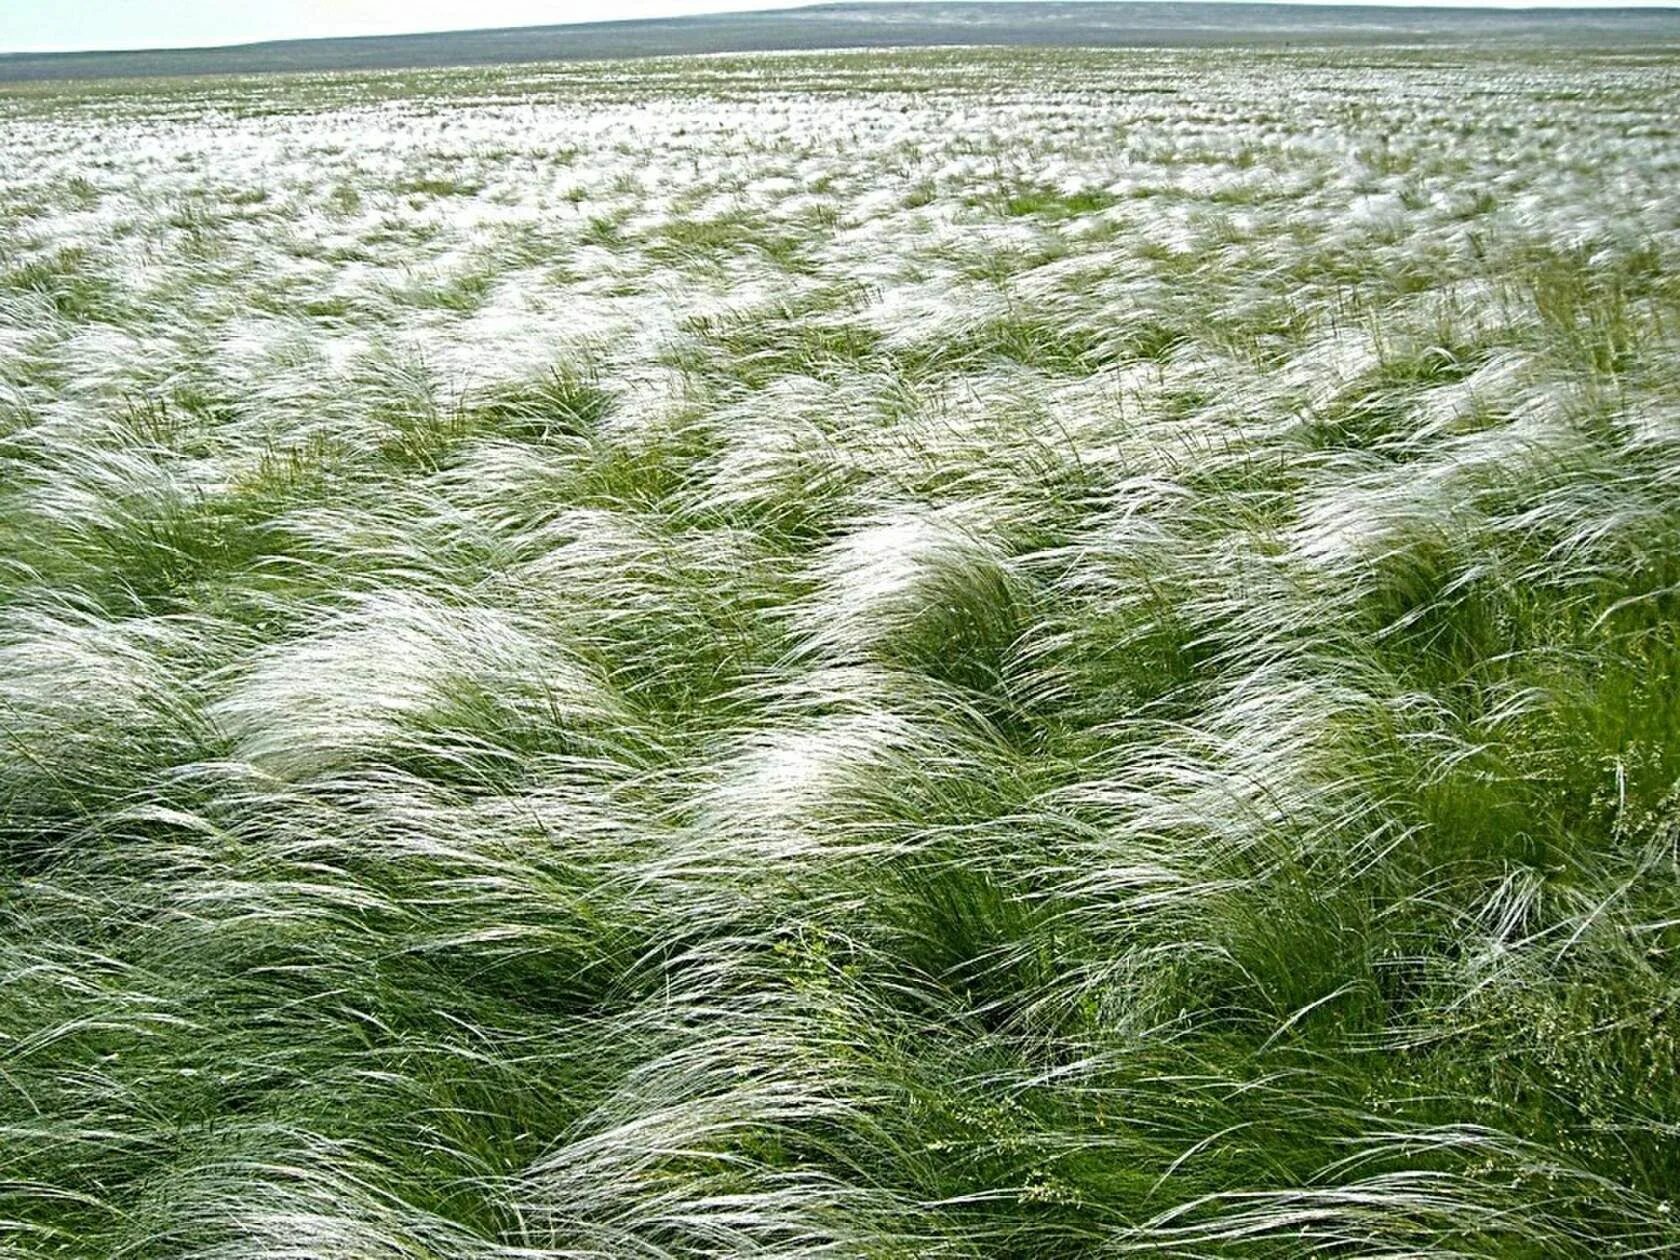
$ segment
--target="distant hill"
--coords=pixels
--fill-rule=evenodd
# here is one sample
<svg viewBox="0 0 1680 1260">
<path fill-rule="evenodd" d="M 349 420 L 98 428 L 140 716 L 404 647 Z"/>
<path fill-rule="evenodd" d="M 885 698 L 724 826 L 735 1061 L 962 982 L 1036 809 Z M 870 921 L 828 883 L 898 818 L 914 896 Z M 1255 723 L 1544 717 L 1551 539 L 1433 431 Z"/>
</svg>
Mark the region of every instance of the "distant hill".
<svg viewBox="0 0 1680 1260">
<path fill-rule="evenodd" d="M 838 3 L 762 12 L 409 35 L 267 42 L 207 49 L 0 55 L 0 81 L 412 68 L 750 51 L 959 45 L 1153 47 L 1241 44 L 1367 44 L 1491 42 L 1504 44 L 1618 46 L 1680 43 L 1680 8 L 1507 10 L 1105 0 L 982 3 Z"/>
</svg>

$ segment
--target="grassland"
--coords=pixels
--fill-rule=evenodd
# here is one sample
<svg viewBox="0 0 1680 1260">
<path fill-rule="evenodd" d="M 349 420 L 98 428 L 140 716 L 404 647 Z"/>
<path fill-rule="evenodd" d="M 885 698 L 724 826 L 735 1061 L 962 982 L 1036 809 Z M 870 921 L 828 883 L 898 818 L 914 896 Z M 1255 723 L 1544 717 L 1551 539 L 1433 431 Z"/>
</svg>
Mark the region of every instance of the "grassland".
<svg viewBox="0 0 1680 1260">
<path fill-rule="evenodd" d="M 0 94 L 0 1256 L 335 1260 L 717 1257 L 1607 1257 L 1680 1253 L 1680 137 L 1680 60 L 1667 54 L 1429 51 L 856 54 L 29 89 Z"/>
</svg>

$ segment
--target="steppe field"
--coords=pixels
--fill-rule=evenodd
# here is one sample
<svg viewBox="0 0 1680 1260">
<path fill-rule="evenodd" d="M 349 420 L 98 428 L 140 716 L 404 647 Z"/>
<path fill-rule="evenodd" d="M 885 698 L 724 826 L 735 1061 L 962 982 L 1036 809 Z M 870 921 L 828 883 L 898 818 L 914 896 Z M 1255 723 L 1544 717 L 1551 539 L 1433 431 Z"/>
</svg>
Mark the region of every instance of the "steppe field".
<svg viewBox="0 0 1680 1260">
<path fill-rule="evenodd" d="M 1680 1254 L 1680 45 L 1663 47 L 808 53 L 442 71 L 10 86 L 0 90 L 0 1259 L 659 1260 L 682 1257 L 1493 1257 L 1532 1260 Z"/>
</svg>

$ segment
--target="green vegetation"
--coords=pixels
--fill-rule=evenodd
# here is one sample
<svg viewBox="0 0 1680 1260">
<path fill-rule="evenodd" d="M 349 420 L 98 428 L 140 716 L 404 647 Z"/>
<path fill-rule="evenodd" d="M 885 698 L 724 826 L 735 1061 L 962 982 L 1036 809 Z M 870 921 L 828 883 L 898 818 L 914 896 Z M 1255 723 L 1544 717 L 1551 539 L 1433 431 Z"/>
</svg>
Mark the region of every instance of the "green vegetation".
<svg viewBox="0 0 1680 1260">
<path fill-rule="evenodd" d="M 881 53 L 28 89 L 0 98 L 0 1258 L 476 1260 L 702 1257 L 1478 1257 L 1531 1260 L 1680 1254 L 1680 156 L 1669 124 L 1680 63 L 1668 55 L 1434 51 Z"/>
</svg>

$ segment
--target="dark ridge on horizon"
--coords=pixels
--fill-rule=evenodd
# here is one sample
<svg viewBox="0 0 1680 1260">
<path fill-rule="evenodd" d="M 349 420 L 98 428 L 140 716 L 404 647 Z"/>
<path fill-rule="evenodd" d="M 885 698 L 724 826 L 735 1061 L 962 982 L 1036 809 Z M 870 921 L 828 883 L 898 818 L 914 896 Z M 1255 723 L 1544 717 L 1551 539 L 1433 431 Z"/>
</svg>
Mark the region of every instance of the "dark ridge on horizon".
<svg viewBox="0 0 1680 1260">
<path fill-rule="evenodd" d="M 1680 8 L 1500 9 L 1222 2 L 1218 0 L 988 0 L 892 0 L 886 3 L 832 3 L 780 10 L 413 34 L 287 40 L 204 48 L 0 54 L 0 83 L 71 79 L 430 68 L 717 53 L 940 46 L 1091 47 L 1202 47 L 1222 45 L 1342 45 L 1475 43 L 1620 47 L 1680 42 Z"/>
</svg>

